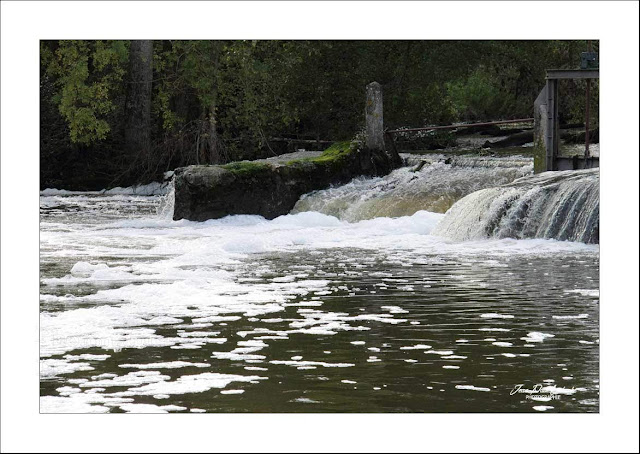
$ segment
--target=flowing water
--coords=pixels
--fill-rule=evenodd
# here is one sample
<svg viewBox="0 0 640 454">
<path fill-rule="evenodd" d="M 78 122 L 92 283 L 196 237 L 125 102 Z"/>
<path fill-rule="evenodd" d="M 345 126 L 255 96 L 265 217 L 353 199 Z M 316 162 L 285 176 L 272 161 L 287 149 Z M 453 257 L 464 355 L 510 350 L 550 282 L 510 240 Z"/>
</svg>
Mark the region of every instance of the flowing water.
<svg viewBox="0 0 640 454">
<path fill-rule="evenodd" d="M 268 221 L 258 216 L 235 216 L 203 222 L 171 221 L 171 197 L 48 191 L 41 193 L 41 298 L 40 302 L 41 412 L 524 412 L 533 411 L 590 412 L 599 410 L 599 245 L 544 239 L 481 238 L 464 241 L 434 234 L 445 217 L 442 213 L 456 200 L 476 190 L 506 183 L 530 172 L 530 163 L 499 164 L 435 163 L 416 173 L 405 167 L 384 178 L 357 180 L 345 186 L 307 195 L 292 214 Z"/>
</svg>

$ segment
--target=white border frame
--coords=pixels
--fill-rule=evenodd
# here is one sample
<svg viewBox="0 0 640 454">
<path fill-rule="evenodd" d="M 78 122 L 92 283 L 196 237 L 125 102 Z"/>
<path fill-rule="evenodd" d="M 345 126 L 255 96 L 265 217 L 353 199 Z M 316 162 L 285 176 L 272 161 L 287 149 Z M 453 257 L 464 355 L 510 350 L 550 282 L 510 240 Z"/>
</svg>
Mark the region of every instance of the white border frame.
<svg viewBox="0 0 640 454">
<path fill-rule="evenodd" d="M 638 2 L 157 2 L 1 2 L 1 225 L 2 247 L 1 330 L 2 350 L 1 387 L 2 451 L 248 451 L 281 452 L 304 451 L 497 451 L 638 451 Z M 603 153 L 601 176 L 601 390 L 600 415 L 439 415 L 175 415 L 162 417 L 147 415 L 39 415 L 38 354 L 38 235 L 39 147 L 37 127 L 39 119 L 39 39 L 81 39 L 132 38 L 234 39 L 600 39 L 602 148 L 625 158 L 614 162 Z"/>
</svg>

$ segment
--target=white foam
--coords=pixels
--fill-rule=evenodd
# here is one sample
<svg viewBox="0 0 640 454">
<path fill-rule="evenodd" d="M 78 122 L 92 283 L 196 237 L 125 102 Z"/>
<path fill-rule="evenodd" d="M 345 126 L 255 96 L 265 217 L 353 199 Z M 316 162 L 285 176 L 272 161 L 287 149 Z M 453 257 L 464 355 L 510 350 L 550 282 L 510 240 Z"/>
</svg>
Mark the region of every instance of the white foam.
<svg viewBox="0 0 640 454">
<path fill-rule="evenodd" d="M 544 340 L 550 338 L 555 337 L 555 336 L 551 334 L 539 332 L 529 332 L 526 337 L 522 337 L 521 340 L 523 340 L 527 342 L 531 342 L 540 343 L 546 341 Z"/>
<path fill-rule="evenodd" d="M 405 310 L 402 308 L 398 306 L 381 306 L 381 309 L 386 310 L 387 310 L 392 314 L 398 314 L 405 313 L 409 313 L 409 311 Z"/>
<path fill-rule="evenodd" d="M 109 408 L 101 405 L 93 405 L 89 403 L 70 398 L 54 396 L 42 396 L 40 399 L 40 413 L 104 413 L 109 412 Z"/>
<path fill-rule="evenodd" d="M 590 316 L 587 314 L 579 314 L 577 315 L 553 315 L 552 318 L 561 320 L 572 319 L 582 319 L 587 318 Z"/>
<path fill-rule="evenodd" d="M 497 342 L 492 342 L 492 345 L 494 345 L 502 347 L 509 347 L 513 346 L 513 343 L 509 342 L 495 341 Z"/>
<path fill-rule="evenodd" d="M 433 347 L 431 345 L 421 344 L 416 344 L 416 345 L 400 347 L 400 350 L 425 350 L 430 349 Z"/>
<path fill-rule="evenodd" d="M 484 313 L 479 316 L 482 318 L 493 318 L 506 319 L 510 319 L 514 318 L 514 316 L 509 314 L 489 313 Z"/>
<path fill-rule="evenodd" d="M 67 396 L 44 396 L 40 397 L 40 411 L 43 413 L 105 413 L 109 411 L 111 406 L 119 406 L 133 401 L 133 398 L 115 397 L 112 395 L 103 395 L 97 392 L 84 392 L 82 393 L 72 393 Z"/>
<path fill-rule="evenodd" d="M 285 360 L 273 360 L 268 363 L 279 365 L 284 365 L 297 367 L 304 366 L 319 366 L 329 368 L 337 368 L 352 367 L 356 364 L 348 363 L 331 363 L 315 361 L 297 361 L 293 360 L 289 361 Z"/>
<path fill-rule="evenodd" d="M 100 387 L 104 388 L 111 387 L 126 387 L 135 386 L 169 380 L 170 376 L 164 375 L 157 371 L 137 371 L 135 372 L 131 372 L 123 376 L 117 376 L 112 378 L 100 379 L 83 383 L 79 385 L 81 388 L 90 387 Z"/>
<path fill-rule="evenodd" d="M 98 361 L 103 361 L 111 357 L 111 355 L 105 354 L 106 355 L 85 354 L 82 354 L 78 355 L 65 355 L 64 358 L 71 361 L 79 360 Z"/>
<path fill-rule="evenodd" d="M 595 297 L 599 297 L 599 289 L 575 289 L 571 290 L 564 290 L 564 293 L 576 293 L 583 296 Z"/>
<path fill-rule="evenodd" d="M 454 352 L 451 350 L 428 350 L 423 353 L 428 354 L 433 354 L 443 356 L 452 355 Z"/>
<path fill-rule="evenodd" d="M 268 377 L 254 376 L 247 376 L 216 373 L 204 373 L 195 375 L 185 375 L 180 377 L 174 381 L 159 381 L 134 388 L 130 388 L 126 391 L 116 394 L 122 396 L 152 395 L 161 394 L 170 395 L 192 393 L 201 393 L 214 388 L 222 389 L 231 383 L 238 382 L 243 382 L 254 383 L 260 380 L 266 380 Z"/>
<path fill-rule="evenodd" d="M 548 406 L 543 405 L 539 406 L 535 406 L 531 407 L 536 411 L 540 411 L 541 412 L 549 410 L 555 408 L 552 406 Z"/>
<path fill-rule="evenodd" d="M 181 361 L 173 361 L 171 362 L 152 363 L 144 364 L 120 364 L 119 367 L 122 368 L 150 369 L 173 369 L 189 367 L 203 368 L 210 367 L 210 364 L 206 363 L 197 363 Z"/>
<path fill-rule="evenodd" d="M 484 387 L 477 387 L 473 385 L 456 385 L 455 387 L 456 389 L 465 390 L 470 390 L 477 391 L 488 392 L 492 391 L 488 388 Z"/>
<path fill-rule="evenodd" d="M 90 364 L 85 362 L 79 363 L 73 363 L 68 360 L 54 359 L 42 359 L 40 362 L 40 379 L 49 378 L 61 375 L 69 374 L 80 371 L 84 371 L 95 370 Z"/>
</svg>

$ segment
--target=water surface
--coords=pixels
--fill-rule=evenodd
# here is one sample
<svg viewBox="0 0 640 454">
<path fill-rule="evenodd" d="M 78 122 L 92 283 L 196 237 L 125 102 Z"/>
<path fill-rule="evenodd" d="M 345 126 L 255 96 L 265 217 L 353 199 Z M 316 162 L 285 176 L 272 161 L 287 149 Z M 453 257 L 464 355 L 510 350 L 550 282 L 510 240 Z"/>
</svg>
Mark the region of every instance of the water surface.
<svg viewBox="0 0 640 454">
<path fill-rule="evenodd" d="M 269 221 L 257 216 L 236 216 L 204 222 L 174 221 L 162 213 L 162 196 L 67 194 L 41 195 L 41 412 L 526 412 L 533 411 L 598 412 L 598 356 L 599 246 L 549 240 L 496 239 L 458 242 L 430 234 L 444 214 L 412 208 L 391 217 L 336 218 L 325 213 L 304 210 Z M 544 390 L 536 400 L 512 391 L 517 385 L 529 390 L 540 384 Z M 378 188 L 380 179 L 361 183 Z"/>
</svg>

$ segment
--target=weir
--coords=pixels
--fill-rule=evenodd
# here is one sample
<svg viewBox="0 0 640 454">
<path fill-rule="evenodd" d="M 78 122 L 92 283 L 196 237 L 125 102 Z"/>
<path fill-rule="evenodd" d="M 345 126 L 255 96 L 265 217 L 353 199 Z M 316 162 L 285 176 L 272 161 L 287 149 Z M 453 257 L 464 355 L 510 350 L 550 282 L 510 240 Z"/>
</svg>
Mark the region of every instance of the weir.
<svg viewBox="0 0 640 454">
<path fill-rule="evenodd" d="M 474 240 L 486 238 L 541 238 L 574 241 L 589 243 L 599 243 L 599 169 L 549 172 L 524 177 L 502 186 L 480 190 L 460 200 L 448 211 L 446 216 L 434 229 L 433 234 L 459 241 Z"/>
<path fill-rule="evenodd" d="M 383 217 L 411 216 L 420 211 L 446 214 L 433 233 L 458 241 L 486 238 L 544 238 L 592 243 L 599 243 L 599 174 L 597 170 L 569 172 L 562 170 L 598 167 L 598 158 L 589 156 L 566 158 L 559 156 L 557 80 L 568 77 L 597 77 L 597 71 L 588 70 L 577 73 L 573 71 L 550 71 L 546 87 L 536 101 L 534 118 L 444 126 L 389 130 L 384 129 L 381 85 L 373 82 L 366 87 L 365 140 L 336 144 L 323 152 L 298 152 L 258 161 L 233 163 L 222 166 L 193 166 L 176 170 L 173 219 L 206 220 L 237 214 L 255 214 L 271 219 L 290 213 L 318 212 L 351 222 Z M 400 156 L 393 147 L 394 133 L 493 126 L 534 121 L 534 149 L 544 148 L 546 155 L 542 164 L 537 153 L 532 166 L 531 158 L 521 157 L 458 156 L 445 153 L 417 158 L 413 155 Z M 393 144 L 390 153 L 385 149 L 385 135 Z M 531 176 L 535 171 L 548 170 L 560 171 Z M 395 170 L 403 161 L 406 166 Z"/>
</svg>

